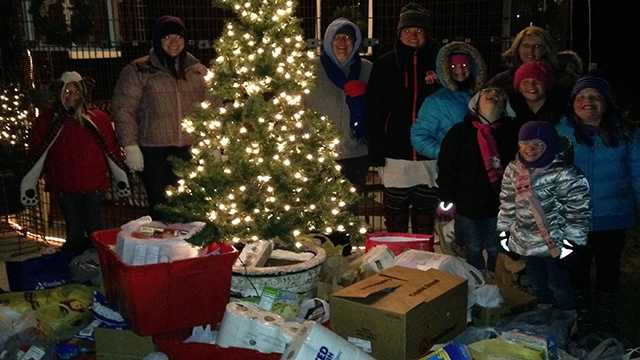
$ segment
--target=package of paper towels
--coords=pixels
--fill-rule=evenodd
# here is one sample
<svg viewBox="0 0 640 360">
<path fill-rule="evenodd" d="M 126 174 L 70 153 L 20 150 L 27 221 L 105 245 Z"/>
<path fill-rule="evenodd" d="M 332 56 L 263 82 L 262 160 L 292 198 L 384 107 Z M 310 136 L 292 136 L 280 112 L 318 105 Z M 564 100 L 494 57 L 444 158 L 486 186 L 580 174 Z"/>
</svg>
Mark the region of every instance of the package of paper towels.
<svg viewBox="0 0 640 360">
<path fill-rule="evenodd" d="M 200 255 L 200 248 L 185 241 L 204 227 L 204 223 L 196 222 L 181 224 L 166 224 L 152 220 L 149 216 L 145 216 L 129 222 L 122 226 L 118 234 L 115 251 L 123 263 L 130 265 L 145 265 L 169 262 L 197 257 Z"/>
<path fill-rule="evenodd" d="M 220 326 L 216 340 L 217 345 L 224 348 L 235 347 L 255 350 L 264 353 L 283 353 L 289 343 L 301 333 L 305 333 L 307 328 L 310 328 L 313 322 L 287 322 L 279 315 L 260 309 L 254 304 L 246 302 L 232 302 L 227 304 L 224 316 Z"/>
<path fill-rule="evenodd" d="M 376 360 L 338 335 L 321 325 L 315 323 L 307 332 L 295 338 L 281 358 L 281 359 L 286 360 L 332 359 L 357 360 Z"/>
</svg>

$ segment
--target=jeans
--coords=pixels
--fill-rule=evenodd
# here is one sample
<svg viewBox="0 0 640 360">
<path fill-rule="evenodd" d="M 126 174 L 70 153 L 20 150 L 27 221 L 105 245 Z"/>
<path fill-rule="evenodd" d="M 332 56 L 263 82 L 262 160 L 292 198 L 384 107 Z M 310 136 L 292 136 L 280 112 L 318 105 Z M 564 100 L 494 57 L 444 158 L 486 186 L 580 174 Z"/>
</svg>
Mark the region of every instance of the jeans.
<svg viewBox="0 0 640 360">
<path fill-rule="evenodd" d="M 526 273 L 530 282 L 532 293 L 543 303 L 552 304 L 559 309 L 564 310 L 568 310 L 575 309 L 576 305 L 575 300 L 575 292 L 571 282 L 569 270 L 566 265 L 562 260 L 554 258 L 529 256 L 527 258 Z"/>
<path fill-rule="evenodd" d="M 191 160 L 190 147 L 141 147 L 144 161 L 144 168 L 142 173 L 142 177 L 147 195 L 151 217 L 155 219 L 162 219 L 161 214 L 156 210 L 156 206 L 167 202 L 165 191 L 168 186 L 177 184 L 178 178 L 173 171 L 173 166 L 168 157 L 176 157 L 186 161 Z"/>
<path fill-rule="evenodd" d="M 480 270 L 487 269 L 491 271 L 495 271 L 498 248 L 498 239 L 496 227 L 498 218 L 494 217 L 481 219 L 472 219 L 456 213 L 454 227 L 456 242 L 466 245 L 467 251 L 467 262 L 473 266 Z M 487 260 L 485 266 L 485 260 L 482 253 L 484 249 L 487 251 Z"/>
<path fill-rule="evenodd" d="M 101 192 L 87 192 L 83 193 L 59 193 L 55 194 L 57 201 L 65 219 L 66 229 L 66 240 L 62 250 L 69 251 L 73 255 L 77 255 L 91 247 L 90 235 L 93 231 L 104 229 L 103 214 L 103 204 L 104 194 Z"/>
<path fill-rule="evenodd" d="M 408 188 L 399 188 L 385 187 L 383 196 L 385 225 L 388 232 L 408 233 L 409 218 L 411 217 L 412 233 L 433 234 L 434 228 L 435 211 L 438 203 L 437 188 L 433 188 L 426 185 L 418 185 Z"/>
</svg>

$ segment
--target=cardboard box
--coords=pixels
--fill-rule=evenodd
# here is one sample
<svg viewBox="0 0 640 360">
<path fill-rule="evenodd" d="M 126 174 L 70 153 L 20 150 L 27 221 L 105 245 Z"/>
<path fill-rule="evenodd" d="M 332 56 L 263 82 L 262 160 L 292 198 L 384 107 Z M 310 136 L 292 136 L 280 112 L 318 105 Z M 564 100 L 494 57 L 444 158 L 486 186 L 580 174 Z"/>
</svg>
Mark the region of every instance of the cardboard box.
<svg viewBox="0 0 640 360">
<path fill-rule="evenodd" d="M 500 291 L 504 299 L 504 303 L 498 307 L 492 308 L 482 307 L 478 305 L 474 305 L 472 309 L 472 319 L 474 326 L 494 326 L 500 321 L 510 316 L 528 311 L 534 308 L 537 303 L 537 299 L 533 296 L 525 292 L 513 287 L 502 288 L 501 286 Z"/>
<path fill-rule="evenodd" d="M 395 266 L 332 294 L 331 299 L 331 325 L 334 331 L 349 341 L 365 350 L 369 350 L 371 356 L 379 360 L 403 360 L 416 359 L 427 353 L 433 344 L 446 342 L 463 331 L 466 325 L 467 293 L 468 289 L 465 279 L 434 269 L 423 271 Z"/>
<path fill-rule="evenodd" d="M 96 355 L 96 360 L 140 360 L 150 353 L 156 351 L 151 337 L 142 337 L 129 330 L 117 330 L 102 328 L 97 328 L 95 331 Z"/>
</svg>

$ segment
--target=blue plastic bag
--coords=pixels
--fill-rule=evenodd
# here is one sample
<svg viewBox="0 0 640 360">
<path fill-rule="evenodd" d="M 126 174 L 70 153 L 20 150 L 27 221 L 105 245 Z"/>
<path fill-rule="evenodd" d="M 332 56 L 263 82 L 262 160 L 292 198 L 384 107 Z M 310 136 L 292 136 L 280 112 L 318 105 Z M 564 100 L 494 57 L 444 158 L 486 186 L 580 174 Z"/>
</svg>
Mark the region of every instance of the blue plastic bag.
<svg viewBox="0 0 640 360">
<path fill-rule="evenodd" d="M 62 252 L 57 252 L 50 254 L 46 254 L 33 258 L 21 261 L 6 261 L 6 267 L 8 280 L 11 291 L 23 291 L 47 289 L 60 286 L 69 282 L 70 278 L 70 273 L 67 258 Z"/>
</svg>

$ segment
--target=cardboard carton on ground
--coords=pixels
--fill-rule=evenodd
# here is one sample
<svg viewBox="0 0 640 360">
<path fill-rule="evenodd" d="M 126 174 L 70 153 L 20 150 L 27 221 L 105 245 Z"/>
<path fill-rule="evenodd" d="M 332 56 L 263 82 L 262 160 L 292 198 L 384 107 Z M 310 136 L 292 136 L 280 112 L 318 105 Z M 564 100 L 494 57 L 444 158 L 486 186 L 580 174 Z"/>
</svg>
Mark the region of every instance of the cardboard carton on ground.
<svg viewBox="0 0 640 360">
<path fill-rule="evenodd" d="M 95 329 L 96 355 L 96 360 L 140 360 L 150 353 L 156 351 L 151 337 L 142 337 L 128 330 L 118 330 L 102 328 Z"/>
<path fill-rule="evenodd" d="M 334 331 L 349 341 L 365 350 L 378 360 L 412 360 L 426 354 L 433 344 L 446 342 L 463 331 L 466 325 L 467 293 L 468 289 L 465 279 L 434 269 L 423 271 L 395 266 L 332 294 L 331 299 L 331 324 Z"/>
<path fill-rule="evenodd" d="M 504 299 L 504 303 L 497 307 L 493 308 L 482 307 L 478 305 L 474 305 L 472 309 L 472 314 L 473 324 L 476 326 L 494 326 L 500 321 L 510 316 L 516 315 L 530 310 L 534 308 L 538 300 L 533 296 L 523 291 L 513 287 L 500 287 L 500 293 Z"/>
</svg>

